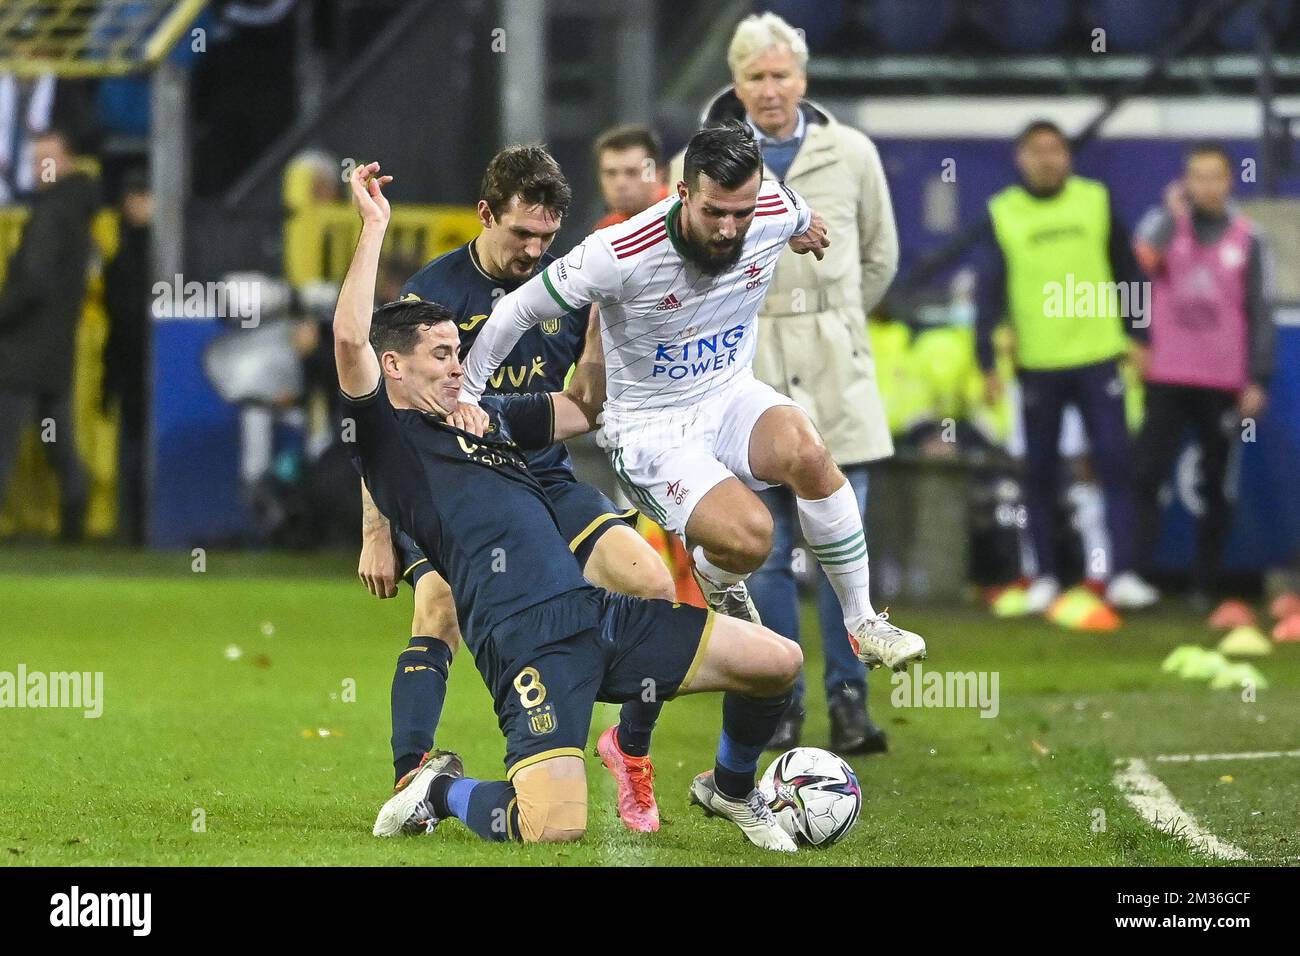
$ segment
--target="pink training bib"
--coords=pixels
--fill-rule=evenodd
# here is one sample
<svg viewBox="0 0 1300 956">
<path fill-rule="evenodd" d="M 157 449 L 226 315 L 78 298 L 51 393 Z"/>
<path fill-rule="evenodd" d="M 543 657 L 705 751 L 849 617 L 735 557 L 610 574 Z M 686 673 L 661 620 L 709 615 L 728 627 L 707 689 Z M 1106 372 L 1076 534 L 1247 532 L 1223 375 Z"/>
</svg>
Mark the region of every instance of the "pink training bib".
<svg viewBox="0 0 1300 956">
<path fill-rule="evenodd" d="M 1189 215 L 1175 216 L 1173 236 L 1165 253 L 1163 267 L 1153 282 L 1150 362 L 1146 379 L 1153 382 L 1240 391 L 1247 382 L 1246 274 L 1252 233 L 1251 223 L 1237 214 L 1217 242 L 1205 245 L 1197 241 Z"/>
</svg>

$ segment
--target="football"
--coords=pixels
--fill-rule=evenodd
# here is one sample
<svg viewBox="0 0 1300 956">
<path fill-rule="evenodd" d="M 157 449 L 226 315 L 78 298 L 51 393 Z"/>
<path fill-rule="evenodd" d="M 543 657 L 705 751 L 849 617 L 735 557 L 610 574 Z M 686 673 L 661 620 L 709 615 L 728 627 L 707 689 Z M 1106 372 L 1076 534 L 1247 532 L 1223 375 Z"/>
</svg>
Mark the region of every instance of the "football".
<svg viewBox="0 0 1300 956">
<path fill-rule="evenodd" d="M 768 767 L 759 784 L 760 790 L 782 827 L 800 843 L 813 846 L 829 846 L 848 834 L 858 819 L 862 801 L 860 784 L 852 768 L 836 754 L 818 748 L 798 747 L 781 754 Z"/>
</svg>

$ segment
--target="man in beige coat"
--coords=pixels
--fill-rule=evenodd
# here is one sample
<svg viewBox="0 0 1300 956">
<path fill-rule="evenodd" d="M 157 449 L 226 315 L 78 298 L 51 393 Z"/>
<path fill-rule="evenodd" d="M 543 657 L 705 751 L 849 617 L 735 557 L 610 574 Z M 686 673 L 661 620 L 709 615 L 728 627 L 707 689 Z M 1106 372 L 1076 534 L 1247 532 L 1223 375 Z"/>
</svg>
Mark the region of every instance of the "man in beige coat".
<svg viewBox="0 0 1300 956">
<path fill-rule="evenodd" d="M 746 18 L 737 28 L 727 54 L 734 85 L 718 95 L 705 110 L 703 124 L 731 118 L 743 119 L 753 128 L 764 152 L 765 178 L 785 181 L 825 217 L 833 241 L 821 262 L 786 251 L 780 259 L 761 313 L 755 375 L 806 408 L 865 511 L 868 462 L 892 456 L 893 450 L 869 346 L 865 314 L 883 297 L 897 269 L 898 243 L 889 192 L 877 150 L 867 136 L 842 124 L 804 97 L 808 49 L 801 36 L 780 17 L 769 13 Z M 885 751 L 885 734 L 869 720 L 866 707 L 866 673 L 846 640 L 837 598 L 819 567 L 819 618 L 825 653 L 825 681 L 831 725 L 831 748 L 841 754 Z M 775 529 L 771 557 L 748 583 L 765 626 L 799 641 L 799 605 L 793 566 L 795 502 L 790 490 L 780 487 L 760 493 L 773 515 Z M 802 675 L 792 703 L 769 747 L 783 750 L 798 744 L 804 717 Z M 682 154 L 673 159 L 669 182 L 682 179 Z"/>
</svg>

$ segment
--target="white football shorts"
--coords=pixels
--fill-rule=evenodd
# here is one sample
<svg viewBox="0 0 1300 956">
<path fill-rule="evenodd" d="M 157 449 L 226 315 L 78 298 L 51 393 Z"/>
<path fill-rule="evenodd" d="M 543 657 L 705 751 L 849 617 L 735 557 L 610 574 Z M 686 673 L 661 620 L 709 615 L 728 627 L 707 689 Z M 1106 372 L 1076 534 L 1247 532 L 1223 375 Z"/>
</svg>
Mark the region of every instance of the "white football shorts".
<svg viewBox="0 0 1300 956">
<path fill-rule="evenodd" d="M 699 404 L 681 409 L 664 409 L 626 414 L 607 409 L 598 439 L 631 503 L 650 519 L 685 539 L 685 527 L 699 501 L 716 485 L 733 476 L 755 491 L 772 487 L 772 483 L 757 479 L 750 468 L 749 451 L 751 434 L 760 417 L 772 407 L 798 406 L 796 402 L 748 374 L 739 376 Z"/>
</svg>

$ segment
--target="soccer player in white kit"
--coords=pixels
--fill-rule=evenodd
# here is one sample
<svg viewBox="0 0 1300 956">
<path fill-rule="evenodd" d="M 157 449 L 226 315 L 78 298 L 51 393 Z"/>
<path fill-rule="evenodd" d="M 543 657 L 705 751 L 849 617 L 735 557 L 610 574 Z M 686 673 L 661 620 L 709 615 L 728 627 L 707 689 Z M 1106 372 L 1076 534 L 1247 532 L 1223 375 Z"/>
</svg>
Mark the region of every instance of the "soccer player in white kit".
<svg viewBox="0 0 1300 956">
<path fill-rule="evenodd" d="M 892 624 L 870 604 L 867 545 L 853 490 L 832 460 L 809 417 L 795 402 L 753 377 L 758 310 L 783 247 L 821 257 L 829 241 L 822 218 L 784 184 L 762 180 L 762 156 L 749 128 L 735 122 L 697 132 L 685 151 L 684 178 L 669 197 L 623 223 L 594 232 L 563 258 L 498 302 L 466 359 L 462 403 L 475 404 L 489 378 L 525 330 L 593 302 L 599 307 L 607 377 L 607 401 L 598 438 L 631 500 L 648 516 L 687 541 L 704 597 L 715 611 L 758 621 L 743 580 L 763 564 L 772 546 L 773 519 L 755 491 L 781 483 L 795 492 L 803 537 L 823 567 L 841 603 L 850 643 L 863 663 L 900 670 L 926 655 L 923 638 Z"/>
</svg>

